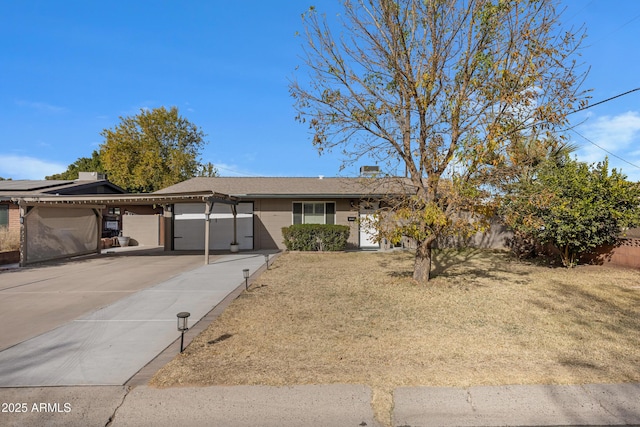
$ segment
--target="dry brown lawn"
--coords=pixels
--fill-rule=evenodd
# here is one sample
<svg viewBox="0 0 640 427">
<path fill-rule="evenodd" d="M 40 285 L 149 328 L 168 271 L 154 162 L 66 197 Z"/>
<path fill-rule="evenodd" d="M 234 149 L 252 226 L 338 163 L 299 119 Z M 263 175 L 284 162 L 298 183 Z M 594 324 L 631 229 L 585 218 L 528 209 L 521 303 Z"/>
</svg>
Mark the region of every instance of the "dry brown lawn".
<svg viewBox="0 0 640 427">
<path fill-rule="evenodd" d="M 420 385 L 468 387 L 474 385 L 602 383 L 640 381 L 640 271 L 598 266 L 580 266 L 570 270 L 516 261 L 506 253 L 468 250 L 437 252 L 434 267 L 434 278 L 426 287 L 417 285 L 411 279 L 413 255 L 406 252 L 378 253 L 286 253 L 245 292 L 183 352 L 158 372 L 150 384 L 161 387 L 184 385 L 283 385 L 349 383 L 370 385 L 374 391 L 373 406 L 379 420 L 389 424 L 392 405 L 391 393 L 395 387 Z"/>
<path fill-rule="evenodd" d="M 10 229 L 5 226 L 0 226 L 0 252 L 9 251 L 19 250 L 20 246 L 20 237 L 19 230 L 15 229 Z"/>
</svg>

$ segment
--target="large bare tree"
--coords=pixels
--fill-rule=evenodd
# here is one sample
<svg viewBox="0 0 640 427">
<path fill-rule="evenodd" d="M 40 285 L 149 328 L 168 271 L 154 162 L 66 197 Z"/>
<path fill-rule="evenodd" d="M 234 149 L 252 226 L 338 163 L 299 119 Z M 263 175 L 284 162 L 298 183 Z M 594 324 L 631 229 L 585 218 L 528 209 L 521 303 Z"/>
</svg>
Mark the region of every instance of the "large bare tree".
<svg viewBox="0 0 640 427">
<path fill-rule="evenodd" d="M 461 209 L 473 214 L 486 207 L 486 191 L 499 175 L 503 166 L 522 160 L 522 141 L 536 141 L 548 145 L 558 144 L 554 132 L 566 125 L 565 115 L 583 101 L 584 93 L 578 92 L 582 77 L 576 66 L 575 55 L 582 39 L 581 32 L 564 31 L 560 26 L 555 2 L 550 0 L 344 0 L 344 13 L 334 22 L 313 8 L 303 15 L 305 41 L 302 71 L 309 72 L 292 81 L 290 88 L 301 121 L 308 124 L 313 134 L 313 144 L 320 150 L 342 149 L 347 164 L 363 158 L 374 159 L 388 171 L 401 170 L 412 188 L 404 199 L 388 203 L 387 227 L 380 232 L 395 239 L 402 234 L 415 238 L 417 246 L 413 278 L 419 282 L 428 282 L 431 265 L 431 247 L 438 237 L 456 230 L 473 230 L 472 215 L 460 215 Z"/>
</svg>

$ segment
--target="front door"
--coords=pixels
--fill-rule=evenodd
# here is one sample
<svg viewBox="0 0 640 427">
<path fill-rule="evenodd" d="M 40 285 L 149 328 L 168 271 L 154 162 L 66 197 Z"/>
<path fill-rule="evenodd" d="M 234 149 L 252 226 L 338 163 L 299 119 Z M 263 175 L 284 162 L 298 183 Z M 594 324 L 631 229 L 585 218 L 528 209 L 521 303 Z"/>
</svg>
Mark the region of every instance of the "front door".
<svg viewBox="0 0 640 427">
<path fill-rule="evenodd" d="M 379 243 L 375 241 L 376 231 L 371 225 L 371 221 L 378 206 L 370 203 L 363 203 L 360 208 L 359 217 L 359 247 L 365 249 L 371 249 L 380 247 Z"/>
</svg>

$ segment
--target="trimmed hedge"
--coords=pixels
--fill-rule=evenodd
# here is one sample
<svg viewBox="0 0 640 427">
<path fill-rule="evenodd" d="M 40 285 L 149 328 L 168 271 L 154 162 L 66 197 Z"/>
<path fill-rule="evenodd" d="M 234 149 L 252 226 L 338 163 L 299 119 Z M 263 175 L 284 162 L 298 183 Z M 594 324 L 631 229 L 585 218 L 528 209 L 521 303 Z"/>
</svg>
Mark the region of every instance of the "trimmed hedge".
<svg viewBox="0 0 640 427">
<path fill-rule="evenodd" d="M 349 226 L 339 225 L 311 224 L 298 224 L 282 228 L 282 232 L 287 250 L 306 251 L 342 251 L 346 249 L 348 239 L 350 231 Z"/>
</svg>

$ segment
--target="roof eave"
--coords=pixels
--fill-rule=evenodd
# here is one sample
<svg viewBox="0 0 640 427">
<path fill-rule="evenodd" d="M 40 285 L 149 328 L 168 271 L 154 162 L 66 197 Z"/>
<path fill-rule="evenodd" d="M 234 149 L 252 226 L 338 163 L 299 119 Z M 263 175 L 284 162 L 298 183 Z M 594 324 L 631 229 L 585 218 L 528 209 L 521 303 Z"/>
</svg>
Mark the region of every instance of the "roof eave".
<svg viewBox="0 0 640 427">
<path fill-rule="evenodd" d="M 259 194 L 255 193 L 253 194 L 233 194 L 233 196 L 243 199 L 262 199 L 269 198 L 280 199 L 303 198 L 376 198 L 380 198 L 392 196 L 398 194 L 384 193 L 373 193 L 369 194 L 359 193 L 346 194 L 342 193 L 296 193 L 286 194 L 282 193 L 270 194 Z"/>
<path fill-rule="evenodd" d="M 155 204 L 159 205 L 183 203 L 204 202 L 210 201 L 216 203 L 237 204 L 239 198 L 232 196 L 214 192 L 192 192 L 188 193 L 146 194 L 126 194 L 104 195 L 61 195 L 57 196 L 49 195 L 42 195 L 22 197 L 13 197 L 11 200 L 22 205 L 30 206 L 41 205 L 102 205 L 106 204 L 113 205 L 151 205 Z"/>
</svg>

